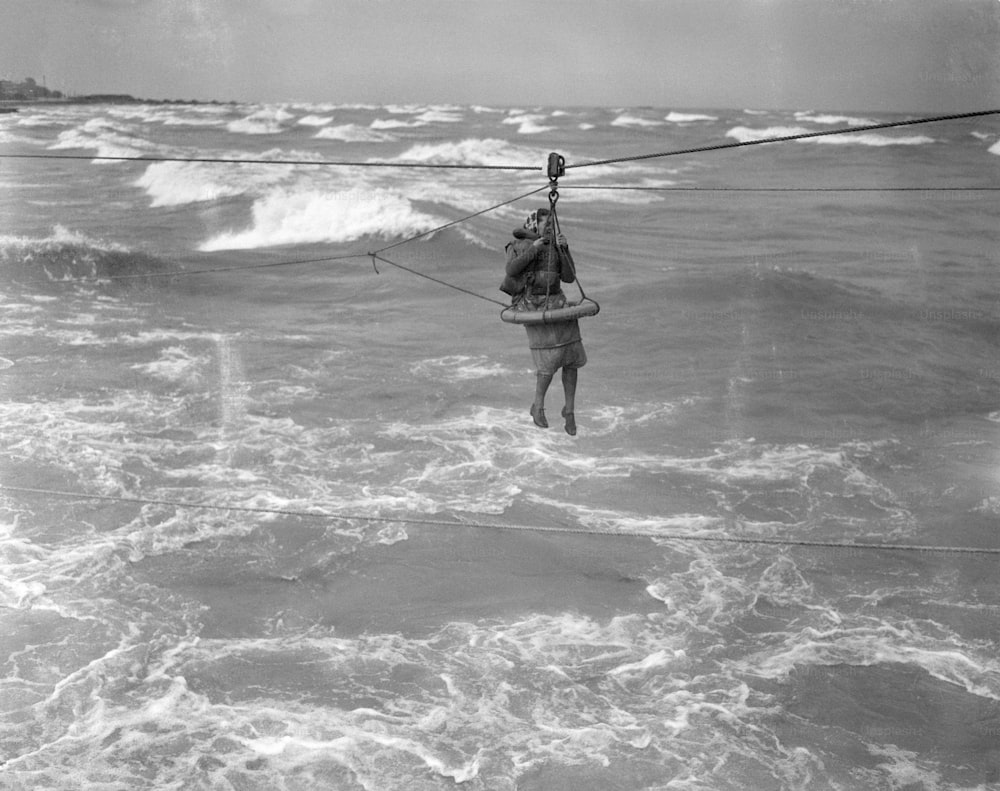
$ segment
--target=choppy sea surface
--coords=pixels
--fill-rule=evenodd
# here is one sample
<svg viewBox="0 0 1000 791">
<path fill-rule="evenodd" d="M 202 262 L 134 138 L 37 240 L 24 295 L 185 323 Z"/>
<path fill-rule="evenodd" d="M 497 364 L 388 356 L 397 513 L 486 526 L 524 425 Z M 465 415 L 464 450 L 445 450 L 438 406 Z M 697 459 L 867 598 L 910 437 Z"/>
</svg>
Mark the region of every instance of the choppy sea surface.
<svg viewBox="0 0 1000 791">
<path fill-rule="evenodd" d="M 0 779 L 3 789 L 275 789 L 555 791 L 562 789 L 972 789 L 1000 784 L 1000 583 L 996 555 L 812 546 L 808 542 L 1000 547 L 1000 296 L 997 289 L 1000 126 L 996 116 L 573 169 L 560 180 L 559 215 L 587 291 L 603 309 L 581 323 L 590 362 L 580 373 L 576 438 L 562 432 L 559 378 L 548 395 L 549 431 L 536 429 L 528 414 L 535 380 L 523 330 L 498 321 L 499 306 L 364 256 L 547 184 L 544 172 L 323 166 L 310 161 L 538 166 L 555 150 L 574 163 L 898 120 L 903 116 L 817 111 L 167 104 L 28 107 L 0 118 L 0 152 L 84 157 L 0 160 Z M 528 211 L 546 203 L 546 191 L 384 252 L 393 262 L 497 300 L 505 243 Z M 95 156 L 286 160 L 284 164 L 91 160 Z M 677 537 L 782 539 L 782 545 L 683 540 Z M 493 529 L 482 524 L 541 526 L 580 533 Z"/>
</svg>

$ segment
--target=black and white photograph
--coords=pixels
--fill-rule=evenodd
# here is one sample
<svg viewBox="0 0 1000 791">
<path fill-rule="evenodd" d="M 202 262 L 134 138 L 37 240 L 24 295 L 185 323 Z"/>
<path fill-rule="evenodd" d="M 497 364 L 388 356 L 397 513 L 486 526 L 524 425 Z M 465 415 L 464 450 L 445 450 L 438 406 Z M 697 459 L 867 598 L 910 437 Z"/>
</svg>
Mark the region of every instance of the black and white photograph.
<svg viewBox="0 0 1000 791">
<path fill-rule="evenodd" d="M 0 0 L 0 791 L 990 791 L 1000 783 L 1000 0 Z"/>
</svg>

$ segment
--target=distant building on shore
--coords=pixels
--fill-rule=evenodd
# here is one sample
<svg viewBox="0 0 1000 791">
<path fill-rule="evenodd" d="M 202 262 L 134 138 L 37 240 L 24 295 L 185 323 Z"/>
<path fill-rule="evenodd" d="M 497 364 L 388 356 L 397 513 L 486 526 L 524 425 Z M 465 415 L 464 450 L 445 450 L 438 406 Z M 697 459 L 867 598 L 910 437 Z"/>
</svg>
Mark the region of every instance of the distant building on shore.
<svg viewBox="0 0 1000 791">
<path fill-rule="evenodd" d="M 0 80 L 0 100 L 17 101 L 26 101 L 44 99 L 59 99 L 64 97 L 60 91 L 53 91 L 37 83 L 34 78 L 29 77 L 20 82 L 16 82 L 9 80 Z"/>
</svg>

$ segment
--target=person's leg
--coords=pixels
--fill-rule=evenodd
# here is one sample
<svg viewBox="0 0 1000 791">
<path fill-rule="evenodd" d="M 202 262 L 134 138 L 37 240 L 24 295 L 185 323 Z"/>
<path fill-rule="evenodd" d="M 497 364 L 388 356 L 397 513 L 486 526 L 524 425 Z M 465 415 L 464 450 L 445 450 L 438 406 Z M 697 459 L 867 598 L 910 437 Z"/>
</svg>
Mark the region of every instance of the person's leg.
<svg viewBox="0 0 1000 791">
<path fill-rule="evenodd" d="M 553 373 L 546 373 L 538 372 L 536 375 L 536 388 L 534 401 L 531 408 L 531 414 L 536 425 L 547 429 L 548 425 L 544 412 L 544 403 L 547 392 L 553 377 Z"/>
<path fill-rule="evenodd" d="M 565 406 L 562 413 L 566 421 L 565 430 L 571 435 L 576 435 L 575 412 L 575 398 L 578 376 L 578 369 L 574 367 L 563 367 L 562 372 L 562 380 L 565 398 Z"/>
<path fill-rule="evenodd" d="M 562 370 L 562 380 L 565 397 L 565 413 L 573 413 L 575 409 L 575 399 L 578 377 L 578 369 L 574 367 L 564 367 Z"/>
</svg>

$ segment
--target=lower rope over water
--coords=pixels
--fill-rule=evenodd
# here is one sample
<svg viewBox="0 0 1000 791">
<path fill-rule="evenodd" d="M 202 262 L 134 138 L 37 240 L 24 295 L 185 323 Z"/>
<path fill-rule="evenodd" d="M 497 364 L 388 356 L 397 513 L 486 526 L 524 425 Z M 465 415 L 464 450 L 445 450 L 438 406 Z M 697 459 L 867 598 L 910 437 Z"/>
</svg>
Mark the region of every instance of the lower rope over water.
<svg viewBox="0 0 1000 791">
<path fill-rule="evenodd" d="M 65 498 L 144 505 L 158 505 L 171 507 L 343 521 L 360 521 L 374 523 L 389 523 L 458 528 L 488 529 L 601 536 L 606 537 L 623 537 L 705 543 L 726 543 L 849 550 L 873 550 L 948 553 L 980 555 L 1000 555 L 1000 548 L 919 545 L 915 544 L 865 543 L 743 536 L 693 535 L 668 532 L 650 532 L 634 530 L 610 530 L 592 529 L 562 525 L 539 525 L 434 519 L 407 515 L 393 516 L 382 516 L 337 512 L 310 511 L 218 504 L 211 504 L 153 498 L 116 496 L 28 487 L 0 485 L 0 491 Z"/>
</svg>

